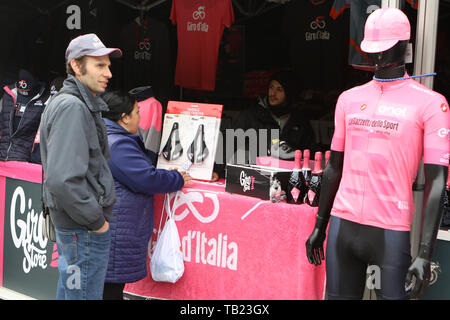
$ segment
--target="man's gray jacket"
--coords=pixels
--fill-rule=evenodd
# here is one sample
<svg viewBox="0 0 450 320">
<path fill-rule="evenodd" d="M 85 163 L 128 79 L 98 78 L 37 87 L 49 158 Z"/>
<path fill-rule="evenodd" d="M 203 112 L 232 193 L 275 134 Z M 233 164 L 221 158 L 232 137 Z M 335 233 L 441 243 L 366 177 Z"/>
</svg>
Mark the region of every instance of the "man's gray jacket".
<svg viewBox="0 0 450 320">
<path fill-rule="evenodd" d="M 84 228 L 91 230 L 96 230 L 102 227 L 105 221 L 112 219 L 112 207 L 115 201 L 114 181 L 108 165 L 109 155 L 109 148 L 105 124 L 101 117 L 101 111 L 109 110 L 106 103 L 99 97 L 92 94 L 87 87 L 73 76 L 69 75 L 59 93 L 54 96 L 42 114 L 40 129 L 40 149 L 44 174 L 44 201 L 49 208 L 51 217 L 55 227 L 71 229 Z"/>
</svg>

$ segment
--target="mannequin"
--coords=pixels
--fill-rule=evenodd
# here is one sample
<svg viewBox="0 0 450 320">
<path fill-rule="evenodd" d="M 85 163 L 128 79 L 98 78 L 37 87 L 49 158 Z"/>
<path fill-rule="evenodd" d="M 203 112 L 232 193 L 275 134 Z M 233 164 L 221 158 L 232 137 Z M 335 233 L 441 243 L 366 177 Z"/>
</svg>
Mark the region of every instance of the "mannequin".
<svg viewBox="0 0 450 320">
<path fill-rule="evenodd" d="M 316 223 L 312 233 L 306 243 L 307 256 L 310 263 L 318 265 L 325 259 L 323 247 L 329 220 L 326 267 L 327 271 L 327 299 L 361 299 L 366 285 L 366 270 L 369 265 L 378 269 L 381 280 L 374 286 L 378 299 L 409 299 L 421 297 L 428 285 L 430 277 L 430 264 L 442 214 L 442 205 L 448 170 L 448 158 L 449 148 L 448 139 L 437 139 L 437 130 L 448 127 L 449 119 L 448 104 L 444 97 L 409 79 L 397 80 L 408 76 L 405 71 L 405 58 L 410 26 L 406 16 L 399 9 L 385 8 L 374 11 L 366 22 L 365 38 L 375 46 L 363 46 L 374 66 L 375 79 L 364 85 L 344 92 L 339 99 L 336 109 L 336 125 L 329 162 L 323 174 L 321 195 Z M 410 248 L 410 225 L 414 210 L 412 200 L 412 185 L 423 152 L 425 183 L 423 207 L 423 223 L 421 227 L 419 255 L 411 263 Z M 396 173 L 409 176 L 404 181 L 403 192 L 397 192 Z M 374 35 L 390 34 L 390 43 L 381 39 L 374 39 Z M 430 154 L 430 148 L 437 148 L 439 155 L 434 158 Z M 423 131 L 410 123 L 423 125 Z M 392 194 L 397 197 L 395 201 L 391 201 Z M 401 35 L 401 28 L 408 28 Z M 378 152 L 374 146 L 384 149 Z M 353 215 L 352 206 L 358 216 Z M 382 123 L 391 125 L 377 126 Z M 364 191 L 358 188 L 363 185 Z M 375 27 L 377 32 L 371 30 Z"/>
</svg>

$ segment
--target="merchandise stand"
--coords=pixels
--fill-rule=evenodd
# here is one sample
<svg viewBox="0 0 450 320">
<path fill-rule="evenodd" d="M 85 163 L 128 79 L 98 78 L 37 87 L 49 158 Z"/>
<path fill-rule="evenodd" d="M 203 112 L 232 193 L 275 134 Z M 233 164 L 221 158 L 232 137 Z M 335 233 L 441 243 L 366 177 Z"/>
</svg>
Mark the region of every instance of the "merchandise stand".
<svg viewBox="0 0 450 320">
<path fill-rule="evenodd" d="M 266 299 L 305 300 L 319 300 L 323 298 L 325 282 L 325 263 L 317 267 L 308 263 L 304 245 L 314 225 L 317 209 L 304 205 L 276 204 L 250 197 L 226 193 L 224 182 L 210 183 L 195 181 L 193 185 L 182 189 L 174 211 L 185 260 L 185 272 L 182 278 L 174 284 L 156 282 L 152 280 L 147 262 L 148 276 L 142 280 L 126 286 L 125 291 L 133 296 L 148 298 L 191 300 L 203 299 L 250 300 Z M 58 256 L 55 244 L 38 236 L 39 221 L 42 217 L 40 198 L 41 182 L 41 165 L 16 162 L 0 162 L 0 234 L 5 236 L 0 238 L 0 298 L 11 299 L 55 299 L 58 276 Z M 164 195 L 156 195 L 154 202 L 154 233 L 149 245 L 150 251 L 154 248 L 164 201 Z M 174 200 L 172 193 L 171 206 Z"/>
<path fill-rule="evenodd" d="M 174 285 L 156 283 L 148 276 L 140 282 L 127 285 L 125 292 L 136 297 L 166 299 L 278 299 L 322 299 L 325 285 L 325 265 L 314 267 L 307 262 L 304 246 L 299 250 L 297 243 L 304 243 L 309 235 L 315 222 L 316 209 L 303 205 L 272 204 L 243 196 L 225 193 L 223 184 L 212 184 L 197 182 L 191 187 L 182 189 L 186 202 L 176 210 L 179 221 L 180 236 L 184 240 L 186 264 L 186 273 L 180 282 Z M 0 162 L 0 299 L 54 299 L 58 274 L 56 245 L 38 237 L 39 220 L 41 215 L 41 165 L 16 162 Z M 419 1 L 414 52 L 414 75 L 435 73 L 436 48 L 438 25 L 439 1 Z M 423 299 L 450 299 L 450 259 L 448 254 L 450 247 L 450 231 L 439 230 L 432 272 L 437 281 L 432 283 Z M 412 257 L 417 256 L 423 198 L 424 175 L 422 162 L 414 186 L 414 204 L 416 209 L 411 234 Z M 136 6 L 137 1 L 115 0 L 127 7 L 144 13 L 168 0 L 142 1 Z M 245 16 L 250 17 L 281 5 L 266 3 L 252 13 L 242 6 L 243 1 L 233 0 L 233 5 Z M 50 15 L 53 11 L 70 1 L 62 1 L 45 12 L 31 1 L 23 1 L 26 8 Z M 164 197 L 155 196 L 155 222 L 159 221 Z M 401 7 L 402 0 L 382 0 L 382 7 Z M 416 80 L 433 90 L 434 77 L 423 77 Z M 206 249 L 205 255 L 196 247 L 204 242 L 208 244 L 216 243 L 215 251 Z M 286 277 L 292 265 L 301 272 L 291 278 Z M 255 268 L 265 276 L 262 280 L 252 276 Z M 279 283 L 285 284 L 283 295 L 270 295 L 279 291 Z M 204 220 L 211 213 L 216 216 L 213 222 Z M 289 236 L 295 237 L 295 245 L 285 245 L 290 241 Z M 296 232 L 283 232 L 287 225 Z M 155 240 L 154 236 L 148 245 L 151 251 Z M 232 285 L 227 292 L 223 291 L 229 281 Z M 187 94 L 179 87 L 181 99 Z M 365 299 L 370 299 L 372 295 L 367 293 Z M 219 243 L 225 246 L 218 250 Z M 256 264 L 259 258 L 263 264 Z M 235 203 L 239 208 L 228 204 Z M 209 280 L 202 281 L 202 276 Z"/>
</svg>

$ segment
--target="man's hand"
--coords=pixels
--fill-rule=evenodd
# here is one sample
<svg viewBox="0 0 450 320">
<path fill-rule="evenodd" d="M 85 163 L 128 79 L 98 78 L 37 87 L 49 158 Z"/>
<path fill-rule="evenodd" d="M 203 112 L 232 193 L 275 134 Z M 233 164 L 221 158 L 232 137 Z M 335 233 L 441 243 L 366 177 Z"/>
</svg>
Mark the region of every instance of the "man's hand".
<svg viewBox="0 0 450 320">
<path fill-rule="evenodd" d="M 104 225 L 99 229 L 97 230 L 92 231 L 98 233 L 103 233 L 107 231 L 108 231 L 109 227 L 109 225 L 108 221 L 105 221 Z"/>
</svg>

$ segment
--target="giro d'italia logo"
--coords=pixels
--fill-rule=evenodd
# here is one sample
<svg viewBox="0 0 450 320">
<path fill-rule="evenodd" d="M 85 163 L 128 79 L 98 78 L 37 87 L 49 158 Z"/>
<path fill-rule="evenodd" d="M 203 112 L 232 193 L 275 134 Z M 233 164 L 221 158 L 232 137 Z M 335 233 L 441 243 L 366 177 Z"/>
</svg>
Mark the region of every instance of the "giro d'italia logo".
<svg viewBox="0 0 450 320">
<path fill-rule="evenodd" d="M 196 20 L 202 19 L 201 20 L 205 19 L 206 15 L 205 10 L 205 6 L 199 6 L 196 12 L 195 10 L 193 14 L 193 19 Z"/>
<path fill-rule="evenodd" d="M 28 87 L 27 82 L 24 80 L 20 80 L 18 83 L 18 85 L 19 89 L 26 90 Z"/>
</svg>

